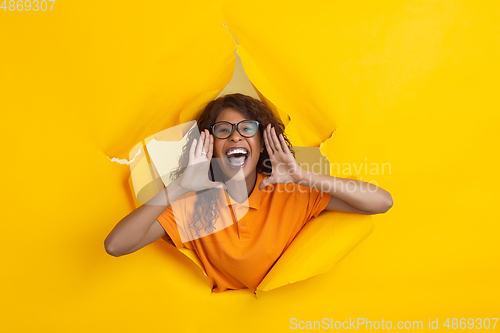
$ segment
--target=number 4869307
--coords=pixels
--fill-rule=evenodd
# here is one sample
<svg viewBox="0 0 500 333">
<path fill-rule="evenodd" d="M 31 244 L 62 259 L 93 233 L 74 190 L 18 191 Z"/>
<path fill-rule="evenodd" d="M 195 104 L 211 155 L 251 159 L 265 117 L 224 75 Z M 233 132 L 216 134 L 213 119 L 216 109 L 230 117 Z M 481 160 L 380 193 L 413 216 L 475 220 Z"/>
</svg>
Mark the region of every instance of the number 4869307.
<svg viewBox="0 0 500 333">
<path fill-rule="evenodd" d="M 52 11 L 53 6 L 56 0 L 32 0 L 34 1 L 28 0 L 17 0 L 19 1 L 11 0 L 9 1 L 5 0 L 1 4 L 0 9 L 12 11 L 40 11 L 38 10 L 45 11 L 48 9 L 48 2 L 52 3 L 50 7 L 49 11 Z"/>
</svg>

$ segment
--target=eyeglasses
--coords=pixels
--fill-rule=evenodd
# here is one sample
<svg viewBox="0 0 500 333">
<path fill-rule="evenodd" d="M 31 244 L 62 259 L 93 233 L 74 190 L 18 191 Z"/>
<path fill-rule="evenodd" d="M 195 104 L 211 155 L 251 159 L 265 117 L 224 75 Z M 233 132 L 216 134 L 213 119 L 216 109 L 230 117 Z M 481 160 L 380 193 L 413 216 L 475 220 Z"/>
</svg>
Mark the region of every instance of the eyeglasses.
<svg viewBox="0 0 500 333">
<path fill-rule="evenodd" d="M 229 138 L 232 134 L 234 130 L 234 126 L 236 126 L 238 132 L 244 137 L 248 138 L 252 137 L 257 133 L 259 126 L 259 122 L 254 120 L 244 120 L 236 124 L 233 124 L 229 122 L 224 121 L 215 123 L 211 126 L 212 132 L 215 137 L 219 139 L 225 139 Z"/>
</svg>

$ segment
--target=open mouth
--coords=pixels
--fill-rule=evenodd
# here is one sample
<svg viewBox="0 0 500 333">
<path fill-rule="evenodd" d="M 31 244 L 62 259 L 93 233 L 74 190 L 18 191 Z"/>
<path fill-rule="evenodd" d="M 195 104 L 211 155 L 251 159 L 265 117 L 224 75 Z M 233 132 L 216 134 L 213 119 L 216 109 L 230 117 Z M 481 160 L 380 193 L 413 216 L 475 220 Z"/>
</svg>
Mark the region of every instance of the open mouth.
<svg viewBox="0 0 500 333">
<path fill-rule="evenodd" d="M 226 152 L 226 158 L 228 161 L 230 166 L 236 168 L 241 168 L 245 166 L 247 161 L 250 154 L 248 150 L 246 148 L 240 147 L 236 147 L 232 148 L 229 148 Z"/>
</svg>

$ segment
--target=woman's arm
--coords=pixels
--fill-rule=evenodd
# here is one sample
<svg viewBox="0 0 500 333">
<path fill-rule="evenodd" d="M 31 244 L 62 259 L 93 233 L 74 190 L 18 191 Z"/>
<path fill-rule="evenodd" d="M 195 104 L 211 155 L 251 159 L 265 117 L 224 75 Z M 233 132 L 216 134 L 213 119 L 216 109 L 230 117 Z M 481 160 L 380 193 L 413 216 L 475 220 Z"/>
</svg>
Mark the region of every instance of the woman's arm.
<svg viewBox="0 0 500 333">
<path fill-rule="evenodd" d="M 375 185 L 366 182 L 318 174 L 304 169 L 296 162 L 287 145 L 282 134 L 278 137 L 274 128 L 269 124 L 265 130 L 263 135 L 265 143 L 272 165 L 272 174 L 258 185 L 261 191 L 267 186 L 276 183 L 295 183 L 322 191 L 328 193 L 355 208 L 351 209 L 340 201 L 335 199 L 330 201 L 329 208 L 339 207 L 344 211 L 374 214 L 383 213 L 390 209 L 393 205 L 392 196 L 385 190 Z"/>
<path fill-rule="evenodd" d="M 146 203 L 136 209 L 124 218 L 117 224 L 104 241 L 105 248 L 107 253 L 113 256 L 119 256 L 130 253 L 160 238 L 166 234 L 161 227 L 154 226 L 156 220 L 171 203 L 169 197 L 172 202 L 188 191 L 178 185 L 179 180 L 176 180 L 171 183 L 166 188 Z M 138 246 L 147 235 L 147 239 L 142 246 Z"/>
<path fill-rule="evenodd" d="M 213 182 L 209 180 L 208 175 L 209 166 L 213 153 L 213 136 L 209 134 L 208 130 L 203 130 L 200 135 L 199 140 L 194 139 L 189 150 L 189 162 L 187 167 L 182 175 L 167 186 L 167 188 L 159 193 L 145 204 L 135 210 L 119 222 L 107 237 L 104 242 L 105 248 L 107 253 L 114 256 L 119 256 L 133 252 L 145 246 L 166 235 L 161 225 L 156 220 L 170 205 L 174 201 L 184 194 L 193 191 L 197 191 L 219 187 L 224 189 L 226 184 L 219 182 Z"/>
<path fill-rule="evenodd" d="M 310 187 L 330 194 L 335 197 L 344 201 L 354 207 L 366 212 L 377 214 L 386 212 L 392 207 L 393 203 L 392 197 L 389 192 L 373 184 L 361 181 L 329 176 L 315 173 L 302 169 L 302 171 L 294 180 L 297 184 Z M 336 203 L 331 201 L 332 206 Z"/>
</svg>

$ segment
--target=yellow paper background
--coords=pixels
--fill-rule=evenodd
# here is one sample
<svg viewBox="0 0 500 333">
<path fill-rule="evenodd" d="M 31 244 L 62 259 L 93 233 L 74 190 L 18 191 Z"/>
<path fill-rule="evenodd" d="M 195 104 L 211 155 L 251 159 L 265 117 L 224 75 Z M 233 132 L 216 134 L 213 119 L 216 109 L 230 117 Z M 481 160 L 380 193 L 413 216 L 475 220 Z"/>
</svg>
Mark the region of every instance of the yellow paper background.
<svg viewBox="0 0 500 333">
<path fill-rule="evenodd" d="M 497 154 L 499 114 L 500 3 L 492 1 L 428 1 L 297 2 L 241 1 L 228 3 L 193 1 L 188 3 L 152 2 L 56 2 L 52 12 L 0 12 L 1 43 L 0 64 L 0 107 L 2 111 L 2 207 L 2 331 L 72 332 L 185 330 L 190 331 L 289 331 L 290 318 L 305 320 L 364 318 L 396 321 L 459 318 L 499 317 L 499 223 L 495 210 L 498 199 Z M 128 158 L 130 147 L 147 136 L 184 121 L 178 114 L 197 95 L 222 89 L 232 76 L 234 43 L 223 22 L 248 53 L 246 71 L 253 84 L 276 99 L 291 119 L 287 130 L 294 145 L 319 146 L 326 138 L 321 151 L 334 163 L 359 167 L 363 163 L 391 163 L 391 174 L 358 173 L 363 180 L 374 181 L 393 195 L 394 207 L 385 215 L 374 216 L 375 231 L 328 273 L 259 295 L 259 299 L 242 290 L 210 295 L 208 280 L 190 260 L 162 240 L 126 257 L 114 258 L 104 253 L 103 240 L 116 223 L 134 208 L 128 184 L 129 167 L 111 162 L 107 157 Z"/>
</svg>

